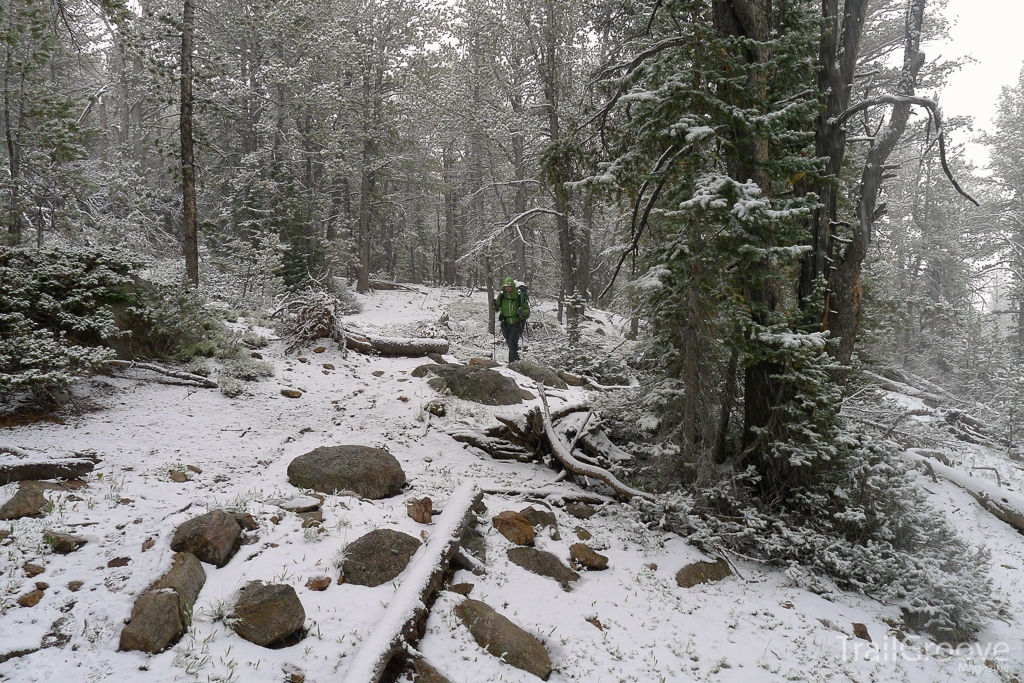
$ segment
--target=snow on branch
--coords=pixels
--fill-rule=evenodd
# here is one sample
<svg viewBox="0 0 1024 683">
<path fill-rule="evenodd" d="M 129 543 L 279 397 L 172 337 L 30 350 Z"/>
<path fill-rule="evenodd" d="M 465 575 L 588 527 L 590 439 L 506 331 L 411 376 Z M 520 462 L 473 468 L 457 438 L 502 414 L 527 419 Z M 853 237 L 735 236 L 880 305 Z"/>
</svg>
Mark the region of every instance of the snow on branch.
<svg viewBox="0 0 1024 683">
<path fill-rule="evenodd" d="M 507 231 L 513 228 L 518 229 L 521 224 L 539 215 L 545 215 L 562 216 L 562 213 L 548 208 L 538 207 L 534 207 L 514 217 L 507 223 L 494 229 L 487 236 L 480 240 L 464 255 L 457 259 L 457 264 L 477 257 L 490 247 L 492 243 Z"/>
<path fill-rule="evenodd" d="M 187 384 L 199 386 L 206 388 L 217 388 L 218 384 L 214 381 L 202 376 L 187 372 L 170 369 L 152 363 L 120 360 L 115 359 L 106 361 L 105 365 L 127 371 L 132 369 L 148 371 L 175 379 Z"/>
</svg>

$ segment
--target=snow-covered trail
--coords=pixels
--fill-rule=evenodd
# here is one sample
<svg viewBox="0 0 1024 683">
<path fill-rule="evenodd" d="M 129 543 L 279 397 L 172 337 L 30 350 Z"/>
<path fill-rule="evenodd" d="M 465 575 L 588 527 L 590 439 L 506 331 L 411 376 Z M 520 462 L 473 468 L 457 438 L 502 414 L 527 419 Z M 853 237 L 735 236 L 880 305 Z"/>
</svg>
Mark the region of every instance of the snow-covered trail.
<svg viewBox="0 0 1024 683">
<path fill-rule="evenodd" d="M 15 681 L 213 681 L 278 682 L 297 670 L 310 682 L 336 681 L 379 621 L 402 579 L 375 588 L 333 584 L 322 593 L 303 587 L 312 575 L 338 576 L 334 564 L 343 546 L 376 527 L 394 528 L 416 536 L 429 529 L 406 517 L 405 502 L 428 495 L 442 506 L 458 484 L 474 480 L 482 488 L 555 486 L 553 471 L 531 465 L 493 461 L 453 441 L 442 430 L 459 423 L 487 424 L 498 409 L 450 400 L 446 418 L 427 416 L 421 406 L 437 395 L 409 372 L 424 360 L 370 358 L 353 354 L 344 359 L 331 343 L 325 353 L 304 352 L 305 364 L 273 345 L 262 352 L 275 365 L 277 377 L 247 386 L 252 395 L 229 399 L 218 392 L 101 376 L 91 382 L 91 398 L 105 408 L 66 419 L 66 424 L 44 422 L 0 431 L 0 441 L 40 454 L 92 449 L 102 458 L 86 489 L 57 496 L 55 511 L 46 518 L 11 522 L 11 534 L 0 548 L 0 595 L 6 608 L 0 616 L 0 655 L 51 645 L 0 664 L 0 679 Z M 677 569 L 702 556 L 679 538 L 637 525 L 628 506 L 607 506 L 591 519 L 577 519 L 556 507 L 561 541 L 539 532 L 536 545 L 567 561 L 576 526 L 594 535 L 589 544 L 611 559 L 608 571 L 584 573 L 571 592 L 506 560 L 507 539 L 481 524 L 487 540 L 487 576 L 458 572 L 454 580 L 474 583 L 472 594 L 542 639 L 555 667 L 551 681 L 908 681 L 1010 681 L 1024 669 L 1020 624 L 1024 538 L 983 511 L 963 490 L 920 476 L 920 482 L 965 535 L 991 549 L 999 598 L 1008 603 L 1011 623 L 994 621 L 981 637 L 982 644 L 1006 643 L 1008 651 L 998 671 L 984 665 L 986 657 L 919 656 L 915 647 L 900 652 L 883 619 L 898 617 L 898 610 L 850 593 L 818 596 L 799 587 L 783 571 L 736 559 L 740 575 L 689 590 L 675 585 Z M 245 547 L 222 569 L 209 567 L 190 631 L 177 647 L 157 656 L 117 652 L 118 635 L 136 597 L 171 564 L 170 537 L 178 523 L 217 505 L 246 509 L 259 521 L 258 541 Z M 403 465 L 411 487 L 401 496 L 376 502 L 328 495 L 322 533 L 301 527 L 300 519 L 264 501 L 295 492 L 285 473 L 291 459 L 318 446 L 341 443 L 386 447 Z M 273 651 L 244 641 L 218 620 L 233 592 L 255 578 L 294 585 L 306 609 L 308 634 L 298 645 Z M 420 651 L 453 681 L 529 681 L 535 677 L 506 665 L 480 649 L 452 612 L 460 597 L 444 591 L 432 611 Z M 375 292 L 354 321 L 384 333 L 412 323 L 434 321 L 460 295 Z M 91 540 L 83 549 L 66 556 L 45 553 L 40 534 L 50 528 L 73 530 Z M 39 580 L 50 584 L 41 603 L 28 609 L 13 603 Z M 529 504 L 509 496 L 487 495 L 488 516 Z M 891 648 L 881 657 L 853 635 L 853 623 L 864 623 L 876 644 Z M 44 573 L 29 579 L 21 567 L 30 561 L 45 565 Z M 188 470 L 191 480 L 180 484 L 169 479 L 170 468 Z M 281 387 L 303 388 L 302 399 L 281 397 Z M 0 486 L 0 502 L 10 497 L 16 485 Z M 130 557 L 127 567 L 107 567 L 109 560 Z M 567 400 L 585 399 L 583 389 L 570 389 Z M 67 588 L 70 581 L 85 582 L 76 593 Z"/>
</svg>

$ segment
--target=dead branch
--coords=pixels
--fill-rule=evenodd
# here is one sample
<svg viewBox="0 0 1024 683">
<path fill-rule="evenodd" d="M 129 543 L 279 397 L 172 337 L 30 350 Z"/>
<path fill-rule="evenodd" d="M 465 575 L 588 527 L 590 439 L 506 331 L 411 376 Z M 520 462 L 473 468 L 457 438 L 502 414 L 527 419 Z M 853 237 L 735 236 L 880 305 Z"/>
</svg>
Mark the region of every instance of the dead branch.
<svg viewBox="0 0 1024 683">
<path fill-rule="evenodd" d="M 376 354 L 381 356 L 402 357 L 422 357 L 432 353 L 445 354 L 449 352 L 449 343 L 447 339 L 381 337 L 347 332 L 345 343 L 347 348 L 364 354 Z"/>
<path fill-rule="evenodd" d="M 150 371 L 158 374 L 176 379 L 189 384 L 206 388 L 218 388 L 218 383 L 208 378 L 183 371 L 174 370 L 151 363 L 121 360 L 113 360 L 106 361 L 105 365 L 127 371 L 133 369 Z"/>
<path fill-rule="evenodd" d="M 542 401 L 544 430 L 552 449 L 552 453 L 567 470 L 577 475 L 593 477 L 605 483 L 621 496 L 630 499 L 634 497 L 639 497 L 650 501 L 654 501 L 654 496 L 650 494 L 636 490 L 620 482 L 616 477 L 606 470 L 580 462 L 568 451 L 555 434 L 543 385 L 538 383 L 538 392 Z"/>
</svg>

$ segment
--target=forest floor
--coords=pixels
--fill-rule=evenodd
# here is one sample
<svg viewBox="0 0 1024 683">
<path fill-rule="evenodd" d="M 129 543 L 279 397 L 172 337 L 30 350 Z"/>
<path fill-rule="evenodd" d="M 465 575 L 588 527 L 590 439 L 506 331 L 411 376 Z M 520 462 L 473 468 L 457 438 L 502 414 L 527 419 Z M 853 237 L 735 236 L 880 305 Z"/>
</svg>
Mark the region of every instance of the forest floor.
<svg viewBox="0 0 1024 683">
<path fill-rule="evenodd" d="M 418 537 L 431 529 L 407 517 L 406 502 L 428 495 L 441 508 L 458 483 L 473 479 L 484 489 L 554 487 L 569 493 L 579 490 L 540 465 L 495 461 L 453 440 L 444 430 L 460 423 L 486 427 L 497 413 L 523 410 L 521 406 L 494 408 L 448 399 L 448 416 L 437 418 L 422 409 L 437 394 L 409 373 L 425 360 L 343 355 L 332 342 L 320 355 L 307 350 L 287 357 L 278 341 L 260 352 L 275 365 L 276 377 L 247 385 L 247 393 L 232 400 L 215 390 L 161 384 L 150 379 L 99 376 L 77 388 L 80 409 L 53 420 L 0 430 L 0 442 L 43 456 L 93 450 L 102 459 L 82 490 L 54 495 L 54 510 L 44 518 L 13 521 L 0 552 L 0 657 L 28 650 L 0 664 L 0 681 L 234 681 L 279 683 L 298 671 L 307 683 L 342 680 L 349 660 L 373 630 L 402 579 L 373 588 L 333 583 L 322 593 L 304 587 L 309 576 L 336 576 L 339 551 L 371 529 L 390 527 Z M 485 577 L 459 570 L 454 580 L 475 584 L 470 597 L 483 601 L 540 639 L 553 661 L 552 681 L 858 681 L 1010 681 L 1024 672 L 1021 620 L 1024 537 L 986 512 L 966 493 L 945 481 L 912 474 L 967 539 L 991 550 L 996 597 L 1008 607 L 1009 622 L 993 620 L 973 646 L 951 653 L 937 649 L 927 638 L 912 635 L 903 643 L 887 622 L 899 621 L 899 610 L 858 594 L 835 590 L 822 596 L 801 588 L 798 573 L 732 557 L 738 573 L 716 583 L 687 588 L 676 585 L 675 572 L 703 555 L 676 536 L 640 524 L 631 506 L 608 503 L 589 519 L 575 519 L 556 506 L 561 541 L 539 531 L 536 545 L 567 561 L 577 525 L 594 535 L 589 545 L 611 558 L 608 571 L 584 573 L 568 593 L 554 581 L 530 573 L 505 559 L 507 539 L 482 523 L 488 546 Z M 188 632 L 177 646 L 156 656 L 118 651 L 118 637 L 137 597 L 171 566 L 170 540 L 178 524 L 215 506 L 250 512 L 260 525 L 257 542 L 244 546 L 223 569 L 205 565 L 207 576 Z M 322 534 L 266 501 L 296 494 L 285 473 L 290 460 L 321 445 L 358 444 L 388 448 L 405 470 L 409 485 L 401 496 L 375 501 L 327 495 Z M 422 293 L 391 291 L 360 297 L 365 311 L 346 319 L 346 325 L 385 335 L 436 325 L 443 312 L 471 338 L 489 340 L 483 296 L 471 302 L 456 291 L 423 289 Z M 296 645 L 274 650 L 248 643 L 219 619 L 239 587 L 255 579 L 295 586 L 307 616 L 307 636 Z M 462 597 L 444 590 L 433 607 L 418 651 L 452 682 L 537 680 L 484 652 L 453 613 Z M 955 460 L 998 468 L 1004 488 L 1024 488 L 1024 471 L 998 454 L 966 444 Z M 80 534 L 90 542 L 69 556 L 48 553 L 41 534 L 48 528 Z M 530 504 L 516 495 L 487 494 L 487 517 Z M 40 580 L 50 584 L 38 605 L 23 608 L 15 602 Z M 553 403 L 586 400 L 586 389 L 574 388 L 551 395 Z M 452 351 L 460 359 L 491 353 L 464 341 Z M 30 579 L 22 569 L 27 561 L 45 566 L 45 572 Z M 854 623 L 864 624 L 874 644 L 853 636 Z M 606 335 L 621 335 L 614 321 L 604 316 Z M 302 388 L 301 399 L 281 396 L 284 387 Z M 0 502 L 12 497 L 17 484 L 0 487 Z M 189 481 L 171 481 L 171 470 L 188 472 Z M 501 368 L 530 390 L 533 381 Z M 107 567 L 111 559 L 130 557 L 126 566 Z"/>
</svg>

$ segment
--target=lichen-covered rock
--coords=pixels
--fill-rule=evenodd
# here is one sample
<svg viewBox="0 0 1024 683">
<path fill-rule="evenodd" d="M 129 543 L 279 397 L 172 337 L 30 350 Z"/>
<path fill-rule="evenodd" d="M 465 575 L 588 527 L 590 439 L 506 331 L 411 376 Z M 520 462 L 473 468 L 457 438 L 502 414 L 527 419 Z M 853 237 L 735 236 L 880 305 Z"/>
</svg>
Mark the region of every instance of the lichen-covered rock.
<svg viewBox="0 0 1024 683">
<path fill-rule="evenodd" d="M 558 375 L 557 371 L 547 367 L 523 361 L 516 361 L 508 364 L 509 369 L 528 377 L 546 386 L 561 389 L 566 389 L 568 384 Z"/>
<path fill-rule="evenodd" d="M 512 405 L 522 403 L 520 389 L 514 380 L 490 369 L 474 366 L 449 364 L 445 365 L 430 364 L 418 367 L 411 374 L 417 377 L 422 377 L 428 374 L 436 375 L 427 384 L 438 391 L 446 390 L 458 398 L 486 405 Z"/>
<path fill-rule="evenodd" d="M 456 606 L 455 613 L 466 626 L 478 644 L 493 656 L 501 658 L 510 665 L 533 674 L 546 681 L 552 670 L 550 659 L 542 644 L 534 637 L 481 601 L 468 599 Z"/>
<path fill-rule="evenodd" d="M 579 574 L 565 566 L 558 557 L 549 552 L 527 547 L 510 548 L 507 552 L 509 560 L 521 567 L 536 574 L 552 578 L 558 582 L 564 590 L 570 591 L 569 583 L 580 579 Z"/>
<path fill-rule="evenodd" d="M 292 460 L 288 467 L 288 477 L 293 485 L 326 493 L 345 490 L 351 491 L 364 498 L 379 499 L 398 495 L 406 481 L 406 476 L 400 464 L 390 453 L 381 449 L 358 445 L 338 445 L 340 446 L 319 447 Z"/>
<path fill-rule="evenodd" d="M 201 561 L 220 567 L 225 566 L 238 547 L 241 533 L 241 528 L 233 516 L 220 509 L 216 509 L 206 514 L 189 520 L 179 526 L 172 540 L 171 547 L 174 551 L 191 553 Z"/>
<path fill-rule="evenodd" d="M 296 592 L 292 586 L 279 584 L 266 584 L 261 581 L 252 581 L 242 588 L 232 614 L 233 628 L 242 638 L 261 646 L 271 646 L 280 643 L 303 627 L 305 620 L 305 612 Z"/>
<path fill-rule="evenodd" d="M 699 561 L 683 567 L 676 573 L 676 581 L 679 586 L 689 588 L 698 584 L 716 582 L 732 574 L 727 562 L 720 557 L 716 562 Z"/>
<path fill-rule="evenodd" d="M 420 545 L 420 541 L 406 534 L 391 529 L 377 529 L 359 538 L 347 547 L 339 582 L 374 587 L 393 580 L 404 570 Z"/>
</svg>

